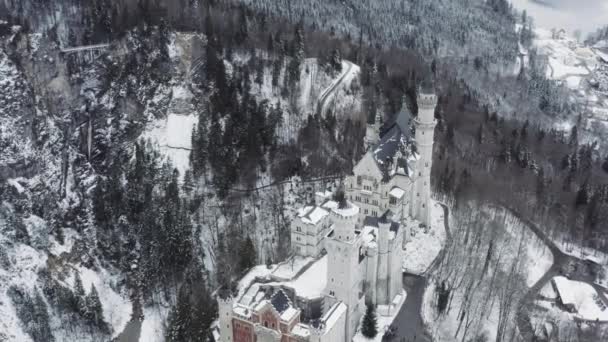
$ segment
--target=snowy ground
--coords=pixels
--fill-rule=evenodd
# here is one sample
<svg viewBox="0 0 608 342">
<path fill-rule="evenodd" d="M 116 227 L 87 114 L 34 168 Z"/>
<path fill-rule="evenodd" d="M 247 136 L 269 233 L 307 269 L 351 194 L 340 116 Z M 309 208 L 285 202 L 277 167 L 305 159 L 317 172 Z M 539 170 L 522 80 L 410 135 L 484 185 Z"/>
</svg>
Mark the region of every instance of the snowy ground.
<svg viewBox="0 0 608 342">
<path fill-rule="evenodd" d="M 455 218 L 451 227 L 454 241 L 448 250 L 441 266 L 432 276 L 430 284 L 424 294 L 422 314 L 424 320 L 431 328 L 431 333 L 435 340 L 442 341 L 461 340 L 465 331 L 469 339 L 483 335 L 488 341 L 496 340 L 499 322 L 501 307 L 518 300 L 552 265 L 553 257 L 548 248 L 524 225 L 502 208 L 484 208 L 478 217 L 474 214 L 463 218 Z M 451 291 L 449 303 L 444 313 L 440 315 L 437 311 L 437 284 L 445 280 L 449 284 L 460 284 Z M 506 322 L 514 322 L 514 305 L 506 318 Z M 501 296 L 514 296 L 508 301 L 502 301 Z M 466 319 L 461 321 L 462 312 L 466 312 Z M 515 324 L 510 324 L 510 329 L 515 329 Z M 467 296 L 467 290 L 470 286 L 471 293 Z"/>
<path fill-rule="evenodd" d="M 549 270 L 553 263 L 553 256 L 550 250 L 533 232 L 524 225 L 515 217 L 511 215 L 507 215 L 505 222 L 506 231 L 510 234 L 511 238 L 516 239 L 520 237 L 526 241 L 525 250 L 524 266 L 523 268 L 526 272 L 525 277 L 527 286 L 531 287 Z"/>
<path fill-rule="evenodd" d="M 165 342 L 165 325 L 166 319 L 170 310 L 168 306 L 166 307 L 162 305 L 156 305 L 156 306 L 144 308 L 144 320 L 142 323 L 139 342 Z"/>
<path fill-rule="evenodd" d="M 189 158 L 191 147 L 191 137 L 192 131 L 198 122 L 198 118 L 191 109 L 190 102 L 192 95 L 188 89 L 182 86 L 174 86 L 171 90 L 171 101 L 169 105 L 169 110 L 166 116 L 162 118 L 153 120 L 146 131 L 143 135 L 143 139 L 149 139 L 155 146 L 156 144 L 162 154 L 172 161 L 173 166 L 179 170 L 181 176 L 183 176 L 185 171 L 189 168 Z"/>
<path fill-rule="evenodd" d="M 533 43 L 538 50 L 539 54 L 547 57 L 547 67 L 546 74 L 548 78 L 553 79 L 561 83 L 570 90 L 569 95 L 570 102 L 580 105 L 585 121 L 582 125 L 585 130 L 591 132 L 595 139 L 601 139 L 608 131 L 608 63 L 601 62 L 600 59 L 603 54 L 601 50 L 592 46 L 586 46 L 575 39 L 568 33 L 555 35 L 547 29 L 539 28 L 535 30 L 536 36 Z M 568 131 L 574 124 L 575 118 L 570 118 L 566 121 L 556 122 L 556 128 Z M 516 71 L 520 72 L 518 66 Z M 590 86 L 594 83 L 595 87 Z"/>
<path fill-rule="evenodd" d="M 446 229 L 444 226 L 444 213 L 443 209 L 438 203 L 434 202 L 432 212 L 432 225 L 431 229 L 421 228 L 418 221 L 407 219 L 406 225 L 407 229 L 406 234 L 407 234 L 405 247 L 403 251 L 403 271 L 414 274 L 421 274 L 425 272 L 435 259 L 445 243 L 446 235 Z"/>
<path fill-rule="evenodd" d="M 302 268 L 314 261 L 314 259 L 310 257 L 306 257 L 294 256 L 278 265 L 271 273 L 273 278 L 278 278 L 282 280 L 289 280 L 293 278 Z"/>
<path fill-rule="evenodd" d="M 109 323 L 114 337 L 120 333 L 131 318 L 132 306 L 128 298 L 127 294 L 121 294 L 114 290 L 116 281 L 116 276 L 103 269 L 96 271 L 91 270 L 84 267 L 78 267 L 83 286 L 87 294 L 91 290 L 91 284 L 94 284 L 98 292 L 102 305 L 105 321 Z"/>
<path fill-rule="evenodd" d="M 405 301 L 407 294 L 405 290 L 402 291 L 398 296 L 396 304 L 397 305 L 391 306 L 390 310 L 386 316 L 379 313 L 387 310 L 386 306 L 378 306 L 377 311 L 377 323 L 378 333 L 375 338 L 370 339 L 362 335 L 361 330 L 361 324 L 360 322 L 359 327 L 352 341 L 355 342 L 382 342 L 382 337 L 387 328 L 392 324 L 395 318 L 401 309 L 402 306 Z"/>
</svg>

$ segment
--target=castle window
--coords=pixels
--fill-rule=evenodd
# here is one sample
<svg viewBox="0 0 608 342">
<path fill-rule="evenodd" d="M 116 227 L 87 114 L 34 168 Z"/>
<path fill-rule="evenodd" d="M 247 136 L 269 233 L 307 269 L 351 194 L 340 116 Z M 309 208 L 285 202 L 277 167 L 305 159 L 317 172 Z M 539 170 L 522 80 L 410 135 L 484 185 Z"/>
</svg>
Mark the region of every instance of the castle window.
<svg viewBox="0 0 608 342">
<path fill-rule="evenodd" d="M 417 193 L 417 197 L 421 196 L 419 195 L 421 194 Z"/>
<path fill-rule="evenodd" d="M 268 327 L 268 322 L 266 321 L 264 321 L 264 325 L 267 329 Z"/>
<path fill-rule="evenodd" d="M 429 167 L 429 163 L 427 161 L 425 164 L 426 167 Z"/>
<path fill-rule="evenodd" d="M 364 211 L 367 216 L 368 213 L 368 209 L 365 209 Z"/>
<path fill-rule="evenodd" d="M 335 296 L 335 292 L 333 291 L 329 291 L 329 293 L 331 296 Z"/>
<path fill-rule="evenodd" d="M 421 176 L 421 172 L 419 172 L 419 176 Z"/>
<path fill-rule="evenodd" d="M 389 200 L 389 202 L 391 205 L 395 205 L 397 203 L 397 199 L 396 198 L 391 196 Z"/>
<path fill-rule="evenodd" d="M 422 207 L 425 208 L 425 204 L 423 204 Z"/>
<path fill-rule="evenodd" d="M 360 185 L 362 184 L 362 180 L 361 176 L 357 176 L 357 185 L 361 186 Z"/>
</svg>

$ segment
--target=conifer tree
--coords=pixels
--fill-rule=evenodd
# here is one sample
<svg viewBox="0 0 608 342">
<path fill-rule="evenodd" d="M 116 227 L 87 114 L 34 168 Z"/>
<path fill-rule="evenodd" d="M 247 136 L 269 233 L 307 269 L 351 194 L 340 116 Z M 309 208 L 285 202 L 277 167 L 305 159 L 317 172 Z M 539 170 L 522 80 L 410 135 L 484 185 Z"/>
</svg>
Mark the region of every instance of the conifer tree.
<svg viewBox="0 0 608 342">
<path fill-rule="evenodd" d="M 602 169 L 607 173 L 608 173 L 608 156 L 607 156 L 602 165 Z"/>
<path fill-rule="evenodd" d="M 86 304 L 84 287 L 83 286 L 82 281 L 78 272 L 76 272 L 75 275 L 74 293 L 76 301 L 75 305 L 78 312 L 83 313 L 86 311 Z"/>
<path fill-rule="evenodd" d="M 98 293 L 94 284 L 91 284 L 91 289 L 89 293 L 86 298 L 86 311 L 87 317 L 90 321 L 90 322 L 99 327 L 101 327 L 105 325 L 103 313 L 103 309 L 100 301 Z"/>
<path fill-rule="evenodd" d="M 251 238 L 248 235 L 247 238 L 243 240 L 239 261 L 240 270 L 243 271 L 247 270 L 256 265 L 257 256 L 256 255 L 255 247 Z"/>
<path fill-rule="evenodd" d="M 361 331 L 364 337 L 371 338 L 375 338 L 378 332 L 377 325 L 377 319 L 376 315 L 375 308 L 372 304 L 367 304 L 366 308 L 366 312 L 363 319 Z"/>
</svg>

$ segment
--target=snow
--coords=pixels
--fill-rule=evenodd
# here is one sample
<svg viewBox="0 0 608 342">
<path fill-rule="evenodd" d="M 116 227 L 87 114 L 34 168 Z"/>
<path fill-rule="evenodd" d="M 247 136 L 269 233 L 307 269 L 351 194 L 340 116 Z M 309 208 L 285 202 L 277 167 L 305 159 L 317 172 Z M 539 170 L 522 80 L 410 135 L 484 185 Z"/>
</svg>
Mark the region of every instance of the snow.
<svg viewBox="0 0 608 342">
<path fill-rule="evenodd" d="M 594 288 L 590 285 L 582 282 L 570 280 L 562 276 L 556 276 L 553 280 L 559 293 L 562 303 L 573 305 L 577 311 L 574 315 L 579 318 L 589 320 L 593 320 L 608 321 L 608 310 L 599 306 L 596 302 L 601 300 L 597 298 L 597 293 Z"/>
<path fill-rule="evenodd" d="M 557 295 L 551 283 L 549 282 L 542 287 L 540 291 L 540 295 L 545 298 L 549 299 L 553 299 L 557 298 Z"/>
<path fill-rule="evenodd" d="M 70 228 L 63 228 L 64 240 L 64 244 L 60 244 L 55 238 L 54 236 L 51 236 L 50 241 L 49 252 L 55 256 L 59 256 L 64 253 L 68 253 L 71 251 L 75 241 L 79 234 L 74 230 Z"/>
<path fill-rule="evenodd" d="M 169 113 L 166 118 L 156 120 L 152 123 L 152 127 L 147 130 L 144 134 L 144 138 L 150 139 L 153 144 L 157 145 L 163 155 L 172 161 L 174 167 L 178 169 L 182 177 L 187 169 L 189 169 L 189 158 L 191 147 L 191 135 L 193 128 L 198 124 L 198 117 L 193 114 L 184 115 L 172 113 Z"/>
<path fill-rule="evenodd" d="M 311 335 L 310 334 L 309 326 L 301 323 L 295 325 L 291 332 L 292 334 L 300 337 L 306 338 Z"/>
<path fill-rule="evenodd" d="M 348 202 L 348 206 L 345 208 L 340 208 L 339 206 L 335 208 L 332 208 L 332 211 L 337 214 L 343 217 L 351 217 L 358 214 L 359 212 L 359 207 L 350 202 Z"/>
<path fill-rule="evenodd" d="M 250 286 L 253 281 L 257 278 L 262 278 L 266 277 L 271 273 L 274 268 L 272 266 L 269 270 L 266 265 L 259 265 L 252 268 L 239 282 L 237 286 L 238 292 L 237 298 L 241 298 L 245 292 Z"/>
<path fill-rule="evenodd" d="M 28 342 L 33 340 L 24 332 L 11 300 L 7 295 L 8 287 L 14 286 L 26 290 L 31 294 L 33 293 L 37 280 L 38 271 L 45 268 L 47 259 L 45 255 L 30 247 L 20 243 L 14 244 L 8 240 L 6 235 L 0 234 L 0 248 L 6 255 L 7 264 L 0 263 L 0 341 L 19 341 Z M 0 230 L 4 223 L 0 215 Z"/>
<path fill-rule="evenodd" d="M 280 264 L 271 273 L 272 278 L 278 278 L 281 280 L 290 280 L 295 277 L 298 272 L 304 267 L 314 261 L 314 259 L 309 257 L 294 256 Z"/>
<path fill-rule="evenodd" d="M 557 79 L 561 79 L 566 76 L 573 75 L 588 75 L 589 71 L 584 67 L 580 65 L 570 65 L 571 61 L 560 60 L 554 57 L 549 57 L 549 63 L 552 70 L 550 77 Z"/>
<path fill-rule="evenodd" d="M 292 306 L 291 306 L 283 312 L 280 317 L 281 319 L 282 320 L 288 322 L 292 320 L 299 312 L 300 311 L 296 309 Z"/>
<path fill-rule="evenodd" d="M 316 206 L 306 206 L 306 207 L 298 209 L 298 217 L 300 217 L 303 223 L 315 225 L 321 220 L 329 214 L 327 211 L 320 207 Z"/>
<path fill-rule="evenodd" d="M 384 332 L 393 322 L 395 318 L 400 311 L 405 300 L 407 296 L 406 290 L 402 290 L 401 294 L 398 294 L 396 300 L 387 315 L 382 315 L 381 312 L 385 311 L 382 305 L 378 306 L 377 311 L 377 323 L 378 333 L 375 338 L 370 339 L 362 335 L 361 330 L 361 322 L 357 331 L 352 341 L 355 342 L 381 342 Z"/>
<path fill-rule="evenodd" d="M 328 256 L 326 255 L 317 261 L 301 275 L 294 280 L 284 283 L 284 285 L 294 288 L 296 292 L 297 296 L 312 299 L 321 297 L 326 287 L 327 281 L 327 272 Z"/>
<path fill-rule="evenodd" d="M 420 222 L 413 220 L 406 221 L 406 234 L 410 234 L 406 238 L 406 243 L 402 254 L 403 260 L 403 271 L 414 274 L 421 274 L 425 272 L 435 259 L 441 250 L 445 242 L 446 236 L 446 232 L 444 224 L 444 215 L 443 208 L 436 202 L 432 204 L 431 221 L 431 228 L 429 229 L 420 227 Z"/>
<path fill-rule="evenodd" d="M 398 187 L 395 187 L 388 193 L 392 196 L 398 199 L 402 198 L 405 193 L 406 192 L 402 189 Z"/>
<path fill-rule="evenodd" d="M 19 194 L 22 194 L 25 190 L 23 186 L 19 183 L 19 179 L 16 179 L 12 178 L 7 180 L 7 183 L 13 187 Z"/>
<path fill-rule="evenodd" d="M 158 305 L 160 306 L 146 307 L 144 309 L 144 319 L 142 323 L 140 337 L 138 342 L 164 342 L 164 327 L 169 310 L 169 308 L 162 305 Z"/>
<path fill-rule="evenodd" d="M 330 331 L 342 316 L 346 313 L 347 307 L 343 302 L 339 302 L 334 305 L 333 309 L 331 309 L 323 316 L 321 320 L 325 323 L 325 331 Z"/>
<path fill-rule="evenodd" d="M 578 76 L 568 76 L 566 79 L 567 84 L 569 88 L 574 89 L 579 89 L 580 84 L 582 79 L 582 77 Z"/>
<path fill-rule="evenodd" d="M 91 284 L 94 284 L 98 292 L 102 306 L 105 321 L 110 325 L 114 333 L 113 337 L 119 334 L 124 328 L 131 318 L 132 306 L 126 294 L 119 294 L 114 290 L 116 278 L 105 269 L 100 269 L 96 272 L 87 268 L 81 266 L 77 268 L 80 274 L 83 286 L 86 292 L 90 292 Z"/>
</svg>

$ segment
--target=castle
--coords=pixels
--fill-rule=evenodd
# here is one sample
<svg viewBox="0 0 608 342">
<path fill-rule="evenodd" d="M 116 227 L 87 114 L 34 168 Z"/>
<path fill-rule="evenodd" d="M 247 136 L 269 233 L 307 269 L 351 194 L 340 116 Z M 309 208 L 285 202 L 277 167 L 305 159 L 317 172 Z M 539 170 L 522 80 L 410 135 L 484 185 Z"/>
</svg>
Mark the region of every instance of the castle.
<svg viewBox="0 0 608 342">
<path fill-rule="evenodd" d="M 368 151 L 353 169 L 353 174 L 345 180 L 343 198 L 330 198 L 325 194 L 319 194 L 315 204 L 300 209 L 291 224 L 292 252 L 305 262 L 299 267 L 291 266 L 292 273 L 286 274 L 282 269 L 290 269 L 285 263 L 263 277 L 253 277 L 235 297 L 219 298 L 219 337 L 222 342 L 308 341 L 313 342 L 351 341 L 357 330 L 367 303 L 377 305 L 379 310 L 390 310 L 404 299 L 402 287 L 402 252 L 407 233 L 401 222 L 407 215 L 425 225 L 430 225 L 430 178 L 435 121 L 434 115 L 437 99 L 432 89 L 422 86 L 418 96 L 418 116 L 413 120 L 406 105 L 393 120 L 383 124 L 380 116 L 368 126 L 365 141 Z M 415 128 L 414 144 L 411 144 L 411 123 Z"/>
</svg>

